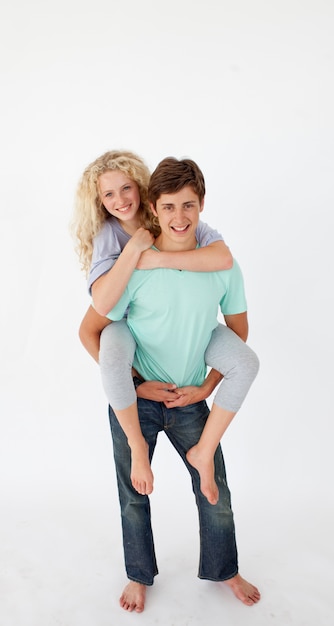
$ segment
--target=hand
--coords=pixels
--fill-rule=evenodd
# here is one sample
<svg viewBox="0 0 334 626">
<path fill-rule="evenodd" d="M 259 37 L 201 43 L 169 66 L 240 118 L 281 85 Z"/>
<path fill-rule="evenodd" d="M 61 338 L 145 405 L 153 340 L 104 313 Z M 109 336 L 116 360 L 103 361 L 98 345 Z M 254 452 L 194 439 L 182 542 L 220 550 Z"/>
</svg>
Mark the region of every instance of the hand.
<svg viewBox="0 0 334 626">
<path fill-rule="evenodd" d="M 175 394 L 179 396 L 178 398 L 170 398 L 166 401 L 164 401 L 165 406 L 168 408 L 183 407 L 204 400 L 207 396 L 203 388 L 195 386 L 185 386 L 184 388 L 175 388 Z"/>
<path fill-rule="evenodd" d="M 129 246 L 135 247 L 137 251 L 142 252 L 150 248 L 154 241 L 154 237 L 149 230 L 140 227 L 130 239 L 127 245 Z"/>
<path fill-rule="evenodd" d="M 179 394 L 176 390 L 176 385 L 174 384 L 157 381 L 145 381 L 137 387 L 137 396 L 141 398 L 165 403 L 172 399 L 174 401 L 179 398 Z"/>
<path fill-rule="evenodd" d="M 155 269 L 159 267 L 158 262 L 160 253 L 158 251 L 151 249 L 146 249 L 141 255 L 139 259 L 137 264 L 136 269 L 144 270 L 148 270 Z"/>
</svg>

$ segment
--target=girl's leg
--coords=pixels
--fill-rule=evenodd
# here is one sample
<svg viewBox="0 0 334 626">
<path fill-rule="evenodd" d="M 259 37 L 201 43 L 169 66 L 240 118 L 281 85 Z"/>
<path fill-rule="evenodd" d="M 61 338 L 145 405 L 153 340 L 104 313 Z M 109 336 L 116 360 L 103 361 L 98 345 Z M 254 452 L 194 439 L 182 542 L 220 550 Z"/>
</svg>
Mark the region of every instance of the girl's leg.
<svg viewBox="0 0 334 626">
<path fill-rule="evenodd" d="M 187 461 L 196 468 L 200 475 L 202 492 L 211 504 L 216 504 L 219 496 L 218 488 L 214 478 L 214 454 L 222 437 L 246 396 L 249 389 L 257 374 L 259 367 L 259 360 L 255 353 L 230 329 L 223 325 L 219 325 L 214 331 L 205 355 L 206 363 L 223 374 L 224 378 L 217 392 L 207 421 L 201 437 L 197 445 L 190 449 L 187 454 Z"/>
<path fill-rule="evenodd" d="M 113 322 L 105 328 L 101 334 L 99 360 L 102 382 L 108 400 L 127 438 L 131 453 L 131 479 L 134 488 L 141 494 L 150 494 L 153 489 L 153 477 L 148 456 L 148 446 L 142 434 L 138 416 L 137 399 L 132 377 L 132 366 L 135 349 L 135 342 L 124 319 L 118 322 Z"/>
<path fill-rule="evenodd" d="M 205 354 L 205 360 L 208 366 L 217 370 L 224 376 L 213 402 L 219 406 L 235 413 L 239 410 L 259 370 L 259 359 L 252 349 L 229 328 L 220 323 L 213 332 L 211 339 Z"/>
<path fill-rule="evenodd" d="M 221 439 L 228 426 L 234 417 L 235 413 L 221 408 L 213 404 L 204 429 L 199 441 L 196 445 L 189 449 L 186 456 L 189 463 L 199 472 L 200 478 L 201 491 L 206 497 L 210 504 L 214 505 L 218 503 L 219 494 L 218 487 L 215 481 L 214 474 L 214 455 Z"/>
</svg>

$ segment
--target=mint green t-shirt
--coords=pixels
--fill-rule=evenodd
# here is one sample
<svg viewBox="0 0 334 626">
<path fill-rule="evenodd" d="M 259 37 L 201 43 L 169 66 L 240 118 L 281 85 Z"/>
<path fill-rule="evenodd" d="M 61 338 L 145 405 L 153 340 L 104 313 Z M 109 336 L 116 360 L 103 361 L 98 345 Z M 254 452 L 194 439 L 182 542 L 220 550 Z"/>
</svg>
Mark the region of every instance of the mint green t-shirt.
<svg viewBox="0 0 334 626">
<path fill-rule="evenodd" d="M 145 380 L 157 380 L 174 383 L 179 387 L 187 385 L 201 385 L 206 375 L 206 367 L 204 355 L 214 329 L 218 325 L 217 317 L 219 306 L 222 313 L 228 315 L 241 313 L 247 310 L 242 273 L 235 259 L 232 269 L 215 272 L 192 272 L 169 269 L 135 270 L 122 297 L 106 317 L 114 321 L 122 319 L 128 306 L 127 321 L 128 325 L 137 345 L 134 361 L 134 367 Z"/>
</svg>

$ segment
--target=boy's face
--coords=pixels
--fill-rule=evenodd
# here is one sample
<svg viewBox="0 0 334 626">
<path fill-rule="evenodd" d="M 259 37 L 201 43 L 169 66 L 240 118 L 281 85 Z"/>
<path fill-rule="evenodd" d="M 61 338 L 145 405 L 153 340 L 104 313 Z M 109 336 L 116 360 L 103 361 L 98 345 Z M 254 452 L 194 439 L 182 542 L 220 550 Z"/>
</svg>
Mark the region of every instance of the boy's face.
<svg viewBox="0 0 334 626">
<path fill-rule="evenodd" d="M 165 251 L 188 250 L 194 249 L 197 243 L 195 233 L 199 220 L 200 213 L 203 209 L 204 201 L 200 202 L 199 198 L 190 186 L 186 186 L 178 192 L 170 194 L 162 194 L 156 202 L 156 209 L 151 203 L 151 209 L 154 215 L 158 217 L 161 230 L 161 234 L 156 241 L 159 248 Z"/>
</svg>

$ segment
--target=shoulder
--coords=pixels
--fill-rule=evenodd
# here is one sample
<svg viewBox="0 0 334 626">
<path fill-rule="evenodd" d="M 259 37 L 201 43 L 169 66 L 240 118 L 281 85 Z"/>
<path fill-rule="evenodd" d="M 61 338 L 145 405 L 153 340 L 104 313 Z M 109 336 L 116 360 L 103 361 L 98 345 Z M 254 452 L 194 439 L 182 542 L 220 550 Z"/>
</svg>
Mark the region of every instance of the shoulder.
<svg viewBox="0 0 334 626">
<path fill-rule="evenodd" d="M 93 241 L 93 258 L 103 256 L 107 253 L 109 254 L 117 251 L 120 252 L 120 248 L 119 239 L 117 235 L 117 231 L 112 221 L 109 219 L 106 220 L 98 234 L 95 237 Z"/>
<path fill-rule="evenodd" d="M 118 224 L 116 219 L 111 216 L 111 217 L 105 220 L 101 229 L 94 239 L 94 243 L 96 241 L 102 241 L 107 238 L 111 236 L 116 236 L 117 232 L 117 228 Z"/>
<path fill-rule="evenodd" d="M 216 241 L 223 241 L 222 235 L 215 229 L 214 229 L 204 222 L 200 220 L 197 227 L 196 232 L 196 236 L 197 240 L 201 247 L 206 246 Z"/>
</svg>

